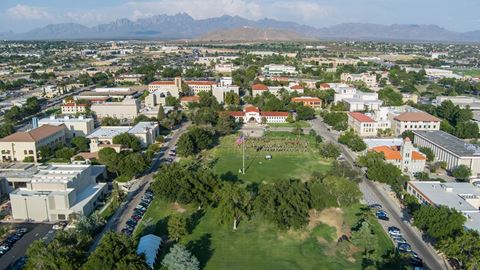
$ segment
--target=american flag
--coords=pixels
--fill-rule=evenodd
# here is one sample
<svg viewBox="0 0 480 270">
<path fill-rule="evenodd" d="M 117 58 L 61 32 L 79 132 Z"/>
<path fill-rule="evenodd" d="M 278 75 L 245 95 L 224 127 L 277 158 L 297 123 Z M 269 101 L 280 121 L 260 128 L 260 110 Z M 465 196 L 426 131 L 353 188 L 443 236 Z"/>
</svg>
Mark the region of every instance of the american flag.
<svg viewBox="0 0 480 270">
<path fill-rule="evenodd" d="M 245 138 L 243 134 L 241 135 L 237 138 L 236 143 L 238 145 L 240 145 L 245 142 Z"/>
</svg>

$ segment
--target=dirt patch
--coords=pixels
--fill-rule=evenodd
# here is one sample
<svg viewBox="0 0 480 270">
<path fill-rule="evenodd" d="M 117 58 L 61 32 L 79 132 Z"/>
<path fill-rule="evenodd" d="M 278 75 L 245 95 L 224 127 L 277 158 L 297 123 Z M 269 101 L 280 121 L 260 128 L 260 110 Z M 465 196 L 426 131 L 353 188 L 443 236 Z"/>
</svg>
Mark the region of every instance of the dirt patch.
<svg viewBox="0 0 480 270">
<path fill-rule="evenodd" d="M 176 203 L 172 203 L 172 206 L 171 206 L 173 210 L 179 213 L 183 213 L 186 212 L 186 209 L 185 209 L 179 204 L 175 202 Z"/>
<path fill-rule="evenodd" d="M 310 231 L 311 230 L 316 227 L 319 223 L 323 223 L 332 227 L 336 228 L 337 239 L 341 237 L 344 233 L 345 234 L 343 226 L 343 211 L 339 208 L 328 208 L 319 212 L 315 210 L 309 211 L 310 219 L 309 223 L 307 227 Z"/>
</svg>

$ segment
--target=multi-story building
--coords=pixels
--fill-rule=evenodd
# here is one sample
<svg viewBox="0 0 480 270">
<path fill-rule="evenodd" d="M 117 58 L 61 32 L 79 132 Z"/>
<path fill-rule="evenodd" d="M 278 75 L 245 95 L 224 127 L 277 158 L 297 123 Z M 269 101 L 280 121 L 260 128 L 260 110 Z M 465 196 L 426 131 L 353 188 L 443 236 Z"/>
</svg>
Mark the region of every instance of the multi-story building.
<svg viewBox="0 0 480 270">
<path fill-rule="evenodd" d="M 65 103 L 61 105 L 61 110 L 62 114 L 67 115 L 74 115 L 84 113 L 86 112 L 87 106 L 86 104 L 78 104 L 74 102 L 68 102 L 70 103 Z"/>
<path fill-rule="evenodd" d="M 212 94 L 217 100 L 221 104 L 225 102 L 225 95 L 228 93 L 234 93 L 238 95 L 239 95 L 239 87 L 234 85 L 231 85 L 227 86 L 214 86 L 212 89 Z"/>
<path fill-rule="evenodd" d="M 162 94 L 165 96 L 172 96 L 176 98 L 179 98 L 179 93 L 181 92 L 182 88 L 182 79 L 181 77 L 177 77 L 172 81 L 155 81 L 149 84 L 148 89 L 149 93 L 159 92 L 157 93 Z"/>
<path fill-rule="evenodd" d="M 43 146 L 47 146 L 53 148 L 60 144 L 66 143 L 66 138 L 67 128 L 62 124 L 60 125 L 44 125 L 26 132 L 17 132 L 1 139 L 0 142 L 1 162 L 20 162 L 25 160 L 28 158 L 33 160 L 36 164 L 40 158 L 39 152 Z"/>
<path fill-rule="evenodd" d="M 98 152 L 101 148 L 106 147 L 114 148 L 115 150 L 120 151 L 122 146 L 113 144 L 113 138 L 116 136 L 124 133 L 128 133 L 133 135 L 139 138 L 141 143 L 144 148 L 154 143 L 156 139 L 160 133 L 159 124 L 156 122 L 140 122 L 134 126 L 103 126 L 96 129 L 89 135 L 86 137 L 90 139 L 90 152 Z"/>
<path fill-rule="evenodd" d="M 18 188 L 10 193 L 10 200 L 13 219 L 18 220 L 24 220 L 40 222 L 50 221 L 67 220 L 71 214 L 88 215 L 93 212 L 98 205 L 100 199 L 106 195 L 108 187 L 106 183 L 97 183 L 97 179 L 105 177 L 105 166 L 101 165 L 50 164 L 39 166 L 31 166 L 22 171 L 18 171 L 5 177 L 7 181 Z"/>
<path fill-rule="evenodd" d="M 198 95 L 201 92 L 212 92 L 213 88 L 213 87 L 218 86 L 218 83 L 214 81 L 187 81 L 184 83 L 186 83 L 194 95 Z"/>
<path fill-rule="evenodd" d="M 232 63 L 217 63 L 215 66 L 215 72 L 220 73 L 230 73 L 234 71 L 235 69 L 234 64 Z"/>
<path fill-rule="evenodd" d="M 461 108 L 467 108 L 467 105 L 471 110 L 476 111 L 480 111 L 480 101 L 479 99 L 475 97 L 463 96 L 439 96 L 434 100 L 433 100 L 432 104 L 437 106 L 442 104 L 442 102 L 447 101 L 451 101 L 454 105 L 458 105 Z"/>
<path fill-rule="evenodd" d="M 297 103 L 301 103 L 306 107 L 310 107 L 314 109 L 321 109 L 322 105 L 322 100 L 316 97 L 303 96 L 301 97 L 295 97 L 291 99 L 292 102 Z"/>
<path fill-rule="evenodd" d="M 359 112 L 349 112 L 348 115 L 348 126 L 356 132 L 359 136 L 364 137 L 373 137 L 377 136 L 378 129 L 377 128 L 377 123 L 373 119 L 366 115 Z"/>
<path fill-rule="evenodd" d="M 66 133 L 66 139 L 70 140 L 71 139 L 79 136 L 84 137 L 90 134 L 94 129 L 94 119 L 90 118 L 85 118 L 81 116 L 77 118 L 73 118 L 66 116 L 63 118 L 56 118 L 54 115 L 49 118 L 44 118 L 39 120 L 38 123 L 39 126 L 45 125 L 49 125 L 58 126 L 63 125 L 67 128 Z"/>
<path fill-rule="evenodd" d="M 445 183 L 434 181 L 407 181 L 407 192 L 417 198 L 420 203 L 437 207 L 440 206 L 446 206 L 454 209 L 461 213 L 466 217 L 465 228 L 473 230 L 480 231 L 480 189 L 470 183 L 449 182 Z"/>
<path fill-rule="evenodd" d="M 117 87 L 119 88 L 97 88 L 91 91 L 83 92 L 73 98 L 79 100 L 88 100 L 92 102 L 92 103 L 104 101 L 112 98 L 115 99 L 134 98 L 140 96 L 140 93 L 136 90 L 129 88 L 123 88 Z"/>
<path fill-rule="evenodd" d="M 349 83 L 359 81 L 363 82 L 370 88 L 375 87 L 377 84 L 376 78 L 376 74 L 363 73 L 359 74 L 342 73 L 341 76 L 341 81 L 347 83 Z"/>
<path fill-rule="evenodd" d="M 419 130 L 414 132 L 414 143 L 420 147 L 426 147 L 431 149 L 435 156 L 435 161 L 442 161 L 447 163 L 447 169 L 452 171 L 460 165 L 464 165 L 471 169 L 473 179 L 480 176 L 480 149 L 474 145 L 469 144 L 458 138 L 441 130 L 431 131 L 423 131 Z"/>
<path fill-rule="evenodd" d="M 396 166 L 404 173 L 413 175 L 413 174 L 424 171 L 426 162 L 426 156 L 415 148 L 409 138 L 407 136 L 403 143 L 400 147 L 396 146 L 377 146 L 370 149 L 376 152 L 383 153 L 385 158 L 386 162 L 390 163 Z"/>
<path fill-rule="evenodd" d="M 289 75 L 293 75 L 298 73 L 295 67 L 291 66 L 282 65 L 274 64 L 269 64 L 271 65 L 266 65 L 260 70 L 262 70 L 262 74 L 266 76 L 270 76 Z"/>
<path fill-rule="evenodd" d="M 141 82 L 141 78 L 144 76 L 141 74 L 124 74 L 115 78 L 115 82 L 118 84 L 125 83 L 129 83 L 138 84 Z"/>
<path fill-rule="evenodd" d="M 265 118 L 266 123 L 285 123 L 288 116 L 288 112 L 264 112 L 260 111 L 257 107 L 250 106 L 241 111 L 232 111 L 228 114 L 235 118 L 236 121 L 240 121 L 244 123 L 255 123 L 259 124 L 262 123 L 262 118 Z"/>
<path fill-rule="evenodd" d="M 304 88 L 297 84 L 292 84 L 288 86 L 267 86 L 263 84 L 255 84 L 253 85 L 252 86 L 252 95 L 254 96 L 261 95 L 265 92 L 269 92 L 276 96 L 280 96 L 280 95 L 282 91 L 286 91 L 290 93 L 295 92 L 299 94 L 303 94 L 304 92 Z"/>
<path fill-rule="evenodd" d="M 117 118 L 123 120 L 132 120 L 138 116 L 140 108 L 140 101 L 136 99 L 132 98 L 126 98 L 120 102 L 107 102 L 96 104 L 91 105 L 91 111 L 95 113 L 98 118 L 110 117 Z"/>
<path fill-rule="evenodd" d="M 181 98 L 180 101 L 181 106 L 186 109 L 187 107 L 188 109 L 189 104 L 194 103 L 198 103 L 200 101 L 200 97 L 198 96 L 185 96 Z"/>
<path fill-rule="evenodd" d="M 393 116 L 392 123 L 392 127 L 394 131 L 395 135 L 399 136 L 405 131 L 428 130 L 432 131 L 433 130 L 439 130 L 441 120 L 425 112 L 421 111 L 416 112 L 405 112 L 395 116 Z"/>
</svg>

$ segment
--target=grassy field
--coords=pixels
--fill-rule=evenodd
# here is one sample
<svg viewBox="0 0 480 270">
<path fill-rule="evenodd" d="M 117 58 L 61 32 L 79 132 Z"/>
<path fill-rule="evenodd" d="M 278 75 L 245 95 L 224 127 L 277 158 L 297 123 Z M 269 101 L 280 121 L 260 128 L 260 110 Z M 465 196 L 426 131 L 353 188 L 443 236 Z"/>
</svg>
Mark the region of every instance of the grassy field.
<svg viewBox="0 0 480 270">
<path fill-rule="evenodd" d="M 200 261 L 202 269 L 227 269 L 238 270 L 249 269 L 253 270 L 260 269 L 362 269 L 360 251 L 348 243 L 350 249 L 344 252 L 337 246 L 338 230 L 345 224 L 352 226 L 359 219 L 360 205 L 345 209 L 329 209 L 316 216 L 322 220 L 326 220 L 327 224 L 318 221 L 310 223 L 306 229 L 283 231 L 257 217 L 249 221 L 241 223 L 237 231 L 233 232 L 229 226 L 222 226 L 217 223 L 215 210 L 210 209 L 201 215 L 190 235 L 184 237 L 181 241 Z M 196 210 L 191 206 L 179 206 L 156 199 L 146 214 L 144 219 L 137 230 L 140 234 L 153 233 L 164 236 L 167 232 L 166 227 L 168 216 L 193 214 Z M 375 220 L 371 220 L 372 228 L 377 237 L 377 242 L 371 243 L 375 248 L 375 256 L 379 257 L 393 246 L 379 225 Z M 160 253 L 160 260 L 165 255 Z"/>
<path fill-rule="evenodd" d="M 302 121 L 304 120 L 293 123 L 272 123 L 268 124 L 268 126 L 273 127 L 296 127 L 297 122 L 303 128 L 307 128 L 312 126 L 306 121 Z"/>
<path fill-rule="evenodd" d="M 468 69 L 464 70 L 454 70 L 454 73 L 462 75 L 476 77 L 480 76 L 480 69 L 475 69 L 469 70 L 471 69 Z"/>
<path fill-rule="evenodd" d="M 224 180 L 231 181 L 241 180 L 247 182 L 254 182 L 258 183 L 290 178 L 307 179 L 313 171 L 325 172 L 329 169 L 331 162 L 320 157 L 319 154 L 312 151 L 302 153 L 274 152 L 270 153 L 264 152 L 257 152 L 252 149 L 246 149 L 245 169 L 246 171 L 245 176 L 238 171 L 242 168 L 242 154 L 241 147 L 235 146 L 235 141 L 236 135 L 221 138 L 220 145 L 211 150 L 207 155 L 211 158 L 218 158 L 214 168 L 215 172 Z M 296 135 L 286 132 L 267 132 L 266 137 L 276 138 L 281 137 L 290 137 L 294 139 Z M 271 160 L 265 159 L 265 155 L 273 155 Z"/>
</svg>

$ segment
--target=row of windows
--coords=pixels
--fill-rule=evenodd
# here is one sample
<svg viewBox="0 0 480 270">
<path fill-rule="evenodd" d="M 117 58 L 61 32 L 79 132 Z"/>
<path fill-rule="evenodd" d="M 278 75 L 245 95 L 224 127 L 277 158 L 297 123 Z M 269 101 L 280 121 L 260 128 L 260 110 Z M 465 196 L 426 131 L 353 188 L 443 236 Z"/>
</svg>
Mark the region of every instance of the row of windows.
<svg viewBox="0 0 480 270">
<path fill-rule="evenodd" d="M 428 129 L 432 128 L 436 129 L 437 127 L 437 125 L 431 125 L 433 126 L 429 125 L 410 125 L 410 128 L 422 128 L 427 129 L 428 127 Z M 408 129 L 408 125 L 404 125 L 405 130 L 407 127 Z"/>
</svg>

